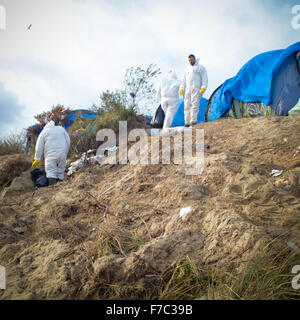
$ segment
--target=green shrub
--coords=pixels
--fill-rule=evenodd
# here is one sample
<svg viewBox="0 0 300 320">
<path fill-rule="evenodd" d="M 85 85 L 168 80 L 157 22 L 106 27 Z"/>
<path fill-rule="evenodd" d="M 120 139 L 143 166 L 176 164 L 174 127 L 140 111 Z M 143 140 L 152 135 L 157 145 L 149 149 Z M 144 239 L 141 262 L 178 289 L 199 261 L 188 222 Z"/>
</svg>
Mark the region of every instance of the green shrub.
<svg viewBox="0 0 300 320">
<path fill-rule="evenodd" d="M 124 107 L 116 109 L 115 109 L 111 111 L 101 114 L 97 117 L 96 124 L 96 129 L 97 131 L 101 129 L 111 129 L 118 133 L 119 129 L 119 121 L 127 121 L 128 127 L 130 127 L 136 122 L 137 116 L 135 110 L 130 108 L 131 109 L 127 109 Z"/>
</svg>

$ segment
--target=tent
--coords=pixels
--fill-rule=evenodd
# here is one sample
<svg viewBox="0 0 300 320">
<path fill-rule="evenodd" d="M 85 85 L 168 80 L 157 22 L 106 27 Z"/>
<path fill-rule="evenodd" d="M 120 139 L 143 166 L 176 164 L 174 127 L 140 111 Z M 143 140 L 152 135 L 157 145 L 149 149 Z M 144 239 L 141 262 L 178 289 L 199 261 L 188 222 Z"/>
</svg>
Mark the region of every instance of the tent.
<svg viewBox="0 0 300 320">
<path fill-rule="evenodd" d="M 179 105 L 178 110 L 175 116 L 174 117 L 172 124 L 172 127 L 176 127 L 183 126 L 185 125 L 184 110 L 184 101 L 185 100 L 181 99 Z M 199 105 L 199 111 L 197 120 L 197 124 L 205 121 L 205 114 L 207 103 L 207 99 L 203 98 L 202 98 Z"/>
<path fill-rule="evenodd" d="M 184 110 L 184 100 L 180 98 L 179 105 L 177 112 L 174 117 L 172 124 L 172 127 L 180 127 L 185 125 Z M 205 113 L 207 104 L 207 100 L 208 99 L 202 98 L 199 105 L 199 111 L 197 120 L 197 124 L 205 121 Z M 151 116 L 146 116 L 150 123 L 152 119 L 152 117 Z"/>
<path fill-rule="evenodd" d="M 297 42 L 286 49 L 267 52 L 258 55 L 245 64 L 235 77 L 228 80 L 213 92 L 207 104 L 205 115 L 206 121 L 214 121 L 220 118 L 232 117 L 237 118 L 248 116 L 261 116 L 274 114 L 276 115 L 287 116 L 290 109 L 295 106 L 300 96 L 300 42 Z"/>
<path fill-rule="evenodd" d="M 73 125 L 79 115 L 84 119 L 88 119 L 92 120 L 94 119 L 99 115 L 95 113 L 88 110 L 80 109 L 78 110 L 73 110 L 67 115 L 67 119 L 64 123 L 64 128 L 67 129 Z"/>
</svg>

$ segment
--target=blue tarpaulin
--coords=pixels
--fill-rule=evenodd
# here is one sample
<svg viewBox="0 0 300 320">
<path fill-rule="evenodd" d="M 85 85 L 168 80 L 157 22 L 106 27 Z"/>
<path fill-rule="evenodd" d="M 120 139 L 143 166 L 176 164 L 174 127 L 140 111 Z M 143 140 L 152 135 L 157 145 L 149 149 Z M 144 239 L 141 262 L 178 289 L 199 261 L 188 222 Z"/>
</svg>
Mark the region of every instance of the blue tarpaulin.
<svg viewBox="0 0 300 320">
<path fill-rule="evenodd" d="M 180 98 L 179 105 L 176 115 L 175 115 L 172 123 L 172 127 L 180 127 L 185 125 L 184 110 L 184 100 Z M 205 121 L 205 114 L 207 103 L 207 99 L 203 98 L 202 98 L 200 102 L 199 109 L 198 117 L 197 120 L 197 124 Z M 152 119 L 152 117 L 151 116 L 146 116 L 150 123 Z"/>
<path fill-rule="evenodd" d="M 298 42 L 283 50 L 277 50 L 264 53 L 258 55 L 249 61 L 238 73 L 235 77 L 227 80 L 216 94 L 216 95 L 210 106 L 209 120 L 214 121 L 220 118 L 230 107 L 232 99 L 233 98 L 240 101 L 247 102 L 262 102 L 264 105 L 269 106 L 272 98 L 272 80 L 274 76 L 286 59 L 296 52 L 300 50 L 300 42 Z"/>
<path fill-rule="evenodd" d="M 66 129 L 73 125 L 77 117 L 77 114 L 73 113 L 72 114 L 68 114 L 68 118 L 66 122 L 64 124 L 64 128 Z M 80 114 L 81 118 L 86 119 L 90 119 L 90 120 L 94 119 L 99 115 L 95 114 Z"/>
<path fill-rule="evenodd" d="M 174 117 L 172 124 L 172 127 L 176 127 L 183 126 L 185 125 L 184 110 L 184 101 L 182 98 L 179 103 L 178 111 Z M 198 117 L 197 120 L 197 124 L 205 121 L 205 114 L 207 103 L 207 99 L 203 98 L 202 98 L 200 102 L 199 109 Z"/>
</svg>

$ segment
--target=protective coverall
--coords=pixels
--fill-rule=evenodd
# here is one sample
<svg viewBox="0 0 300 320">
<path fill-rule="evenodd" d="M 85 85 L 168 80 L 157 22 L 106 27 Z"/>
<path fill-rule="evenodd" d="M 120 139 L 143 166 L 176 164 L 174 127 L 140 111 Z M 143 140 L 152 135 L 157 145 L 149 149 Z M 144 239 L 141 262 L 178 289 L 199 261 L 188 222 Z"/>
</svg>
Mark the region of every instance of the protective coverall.
<svg viewBox="0 0 300 320">
<path fill-rule="evenodd" d="M 60 126 L 55 126 L 54 121 L 50 121 L 44 128 L 40 134 L 37 141 L 35 155 L 35 160 L 40 160 L 44 152 L 45 165 L 45 169 L 46 173 L 48 179 L 56 179 L 63 180 L 66 164 L 66 160 L 67 156 L 70 146 L 70 138 L 68 134 L 64 128 Z"/>
<path fill-rule="evenodd" d="M 185 70 L 182 82 L 180 88 L 184 93 L 184 103 L 185 125 L 196 124 L 199 111 L 199 106 L 202 95 L 199 90 L 203 89 L 206 90 L 208 83 L 207 71 L 203 66 L 199 64 L 199 58 L 194 65 L 189 65 Z"/>
<path fill-rule="evenodd" d="M 173 119 L 178 110 L 179 100 L 179 94 L 178 94 L 180 83 L 175 72 L 172 70 L 168 72 L 168 77 L 161 80 L 158 86 L 157 91 L 157 95 L 161 103 L 162 108 L 165 113 L 165 118 L 163 128 L 164 129 L 170 128 L 172 125 Z"/>
</svg>

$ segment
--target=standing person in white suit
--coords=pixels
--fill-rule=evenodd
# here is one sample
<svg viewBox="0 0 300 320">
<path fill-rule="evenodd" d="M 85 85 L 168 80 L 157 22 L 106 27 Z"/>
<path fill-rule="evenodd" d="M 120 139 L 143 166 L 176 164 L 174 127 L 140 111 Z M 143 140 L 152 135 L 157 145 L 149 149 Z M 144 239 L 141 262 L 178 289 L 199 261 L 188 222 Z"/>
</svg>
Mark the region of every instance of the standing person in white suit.
<svg viewBox="0 0 300 320">
<path fill-rule="evenodd" d="M 189 66 L 185 70 L 179 93 L 182 97 L 184 94 L 184 102 L 185 126 L 188 126 L 196 124 L 199 111 L 199 107 L 200 101 L 203 95 L 207 88 L 208 82 L 207 71 L 203 66 L 199 64 L 199 59 L 196 60 L 195 56 L 191 54 L 188 58 L 189 62 Z"/>
<path fill-rule="evenodd" d="M 38 165 L 41 158 L 44 152 L 45 165 L 45 169 L 47 177 L 49 181 L 49 185 L 53 185 L 59 180 L 63 180 L 66 166 L 66 162 L 67 156 L 70 146 L 70 139 L 69 135 L 63 127 L 58 125 L 58 122 L 50 121 L 44 128 L 40 134 L 37 141 L 36 146 L 34 161 L 32 167 Z"/>
<path fill-rule="evenodd" d="M 165 118 L 164 122 L 163 129 L 164 130 L 172 126 L 173 119 L 178 109 L 179 102 L 179 98 L 178 91 L 180 86 L 180 82 L 177 77 L 176 73 L 171 69 L 168 73 L 168 77 L 161 80 L 158 86 L 157 91 L 157 95 L 165 114 Z"/>
</svg>

